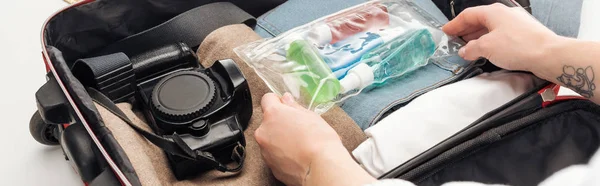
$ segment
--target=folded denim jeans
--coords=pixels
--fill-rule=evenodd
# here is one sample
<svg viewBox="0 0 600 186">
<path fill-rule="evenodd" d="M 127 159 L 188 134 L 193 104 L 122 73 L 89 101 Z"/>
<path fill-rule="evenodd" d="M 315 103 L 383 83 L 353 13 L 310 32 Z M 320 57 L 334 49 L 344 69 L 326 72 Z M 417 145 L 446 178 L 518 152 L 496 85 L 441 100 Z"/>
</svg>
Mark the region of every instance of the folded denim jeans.
<svg viewBox="0 0 600 186">
<path fill-rule="evenodd" d="M 288 0 L 287 2 L 257 18 L 257 25 L 254 30 L 260 37 L 268 38 L 276 36 L 295 27 L 303 25 L 312 21 L 328 15 L 358 4 L 366 2 L 366 0 Z"/>
<path fill-rule="evenodd" d="M 571 37 L 576 38 L 578 35 L 581 20 L 581 12 L 583 0 L 567 0 L 569 1 L 561 0 L 530 0 L 531 2 L 532 12 L 534 17 L 547 27 L 554 31 L 556 34 L 567 37 Z"/>
<path fill-rule="evenodd" d="M 482 73 L 478 66 L 482 65 L 481 61 L 474 63 L 467 62 L 458 56 L 452 56 L 443 61 L 430 62 L 429 64 L 403 76 L 395 79 L 388 83 L 384 86 L 369 90 L 365 90 L 359 94 L 346 100 L 341 104 L 341 108 L 364 130 L 372 126 L 380 120 L 384 118 L 388 113 L 409 102 L 413 99 L 425 93 L 447 84 L 475 76 Z"/>
</svg>

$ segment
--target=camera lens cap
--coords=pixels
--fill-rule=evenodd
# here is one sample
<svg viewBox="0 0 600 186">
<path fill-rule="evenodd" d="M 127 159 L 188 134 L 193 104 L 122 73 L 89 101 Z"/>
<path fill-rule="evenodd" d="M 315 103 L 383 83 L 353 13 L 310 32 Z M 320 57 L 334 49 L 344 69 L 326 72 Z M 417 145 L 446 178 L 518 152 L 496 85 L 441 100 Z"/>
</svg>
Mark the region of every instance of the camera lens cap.
<svg viewBox="0 0 600 186">
<path fill-rule="evenodd" d="M 207 111 L 211 106 L 215 99 L 216 93 L 214 81 L 204 73 L 193 71 L 183 71 L 181 72 L 177 72 L 162 79 L 153 89 L 151 100 L 155 113 L 161 118 L 170 122 L 187 122 L 199 117 Z"/>
</svg>

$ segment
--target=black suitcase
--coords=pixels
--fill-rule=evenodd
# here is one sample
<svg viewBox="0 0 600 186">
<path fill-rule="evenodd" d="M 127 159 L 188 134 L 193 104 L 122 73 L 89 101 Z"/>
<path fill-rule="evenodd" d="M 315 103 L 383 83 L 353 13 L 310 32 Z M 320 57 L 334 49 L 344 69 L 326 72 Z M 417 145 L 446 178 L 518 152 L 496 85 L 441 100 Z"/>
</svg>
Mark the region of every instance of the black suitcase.
<svg viewBox="0 0 600 186">
<path fill-rule="evenodd" d="M 37 141 L 49 145 L 60 145 L 69 161 L 87 185 L 141 185 L 128 159 L 116 140 L 102 123 L 100 116 L 86 89 L 76 79 L 70 70 L 71 62 L 127 37 L 159 24 L 185 11 L 209 3 L 204 0 L 180 2 L 160 0 L 85 0 L 64 9 L 49 18 L 42 29 L 43 58 L 47 68 L 47 83 L 40 88 L 36 94 L 38 110 L 31 119 L 30 130 Z M 380 178 L 400 178 L 409 180 L 421 185 L 437 185 L 449 181 L 473 181 L 519 185 L 535 185 L 556 171 L 573 164 L 586 163 L 600 145 L 600 107 L 579 97 L 556 97 L 556 86 L 548 83 L 491 112 L 458 133 L 384 175 Z M 510 6 L 523 6 L 529 9 L 529 0 L 433 0 L 450 20 L 467 7 L 500 2 Z M 283 0 L 264 0 L 253 3 L 241 0 L 232 2 L 256 17 L 283 2 Z M 137 13 L 147 21 L 135 19 L 113 19 L 109 16 L 102 20 L 91 19 L 110 13 L 121 15 L 125 10 Z M 492 173 L 482 170 L 490 166 L 501 167 Z M 536 143 L 528 143 L 533 139 L 541 139 Z M 253 25 L 251 18 L 246 24 Z M 129 22 L 124 27 L 120 22 Z M 213 29 L 218 27 L 220 23 L 216 23 Z"/>
</svg>

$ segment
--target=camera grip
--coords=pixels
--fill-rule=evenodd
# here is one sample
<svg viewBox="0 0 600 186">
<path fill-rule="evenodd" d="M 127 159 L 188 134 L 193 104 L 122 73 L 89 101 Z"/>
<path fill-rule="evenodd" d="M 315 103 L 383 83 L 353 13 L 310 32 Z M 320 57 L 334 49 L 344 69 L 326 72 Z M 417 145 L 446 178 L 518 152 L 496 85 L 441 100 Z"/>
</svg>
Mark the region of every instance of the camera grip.
<svg viewBox="0 0 600 186">
<path fill-rule="evenodd" d="M 214 63 L 210 70 L 213 75 L 217 77 L 217 79 L 222 86 L 223 91 L 225 98 L 229 98 L 233 96 L 234 90 L 243 85 L 247 84 L 246 80 L 241 71 L 237 65 L 233 60 L 229 59 L 225 59 L 223 60 L 219 60 Z"/>
</svg>

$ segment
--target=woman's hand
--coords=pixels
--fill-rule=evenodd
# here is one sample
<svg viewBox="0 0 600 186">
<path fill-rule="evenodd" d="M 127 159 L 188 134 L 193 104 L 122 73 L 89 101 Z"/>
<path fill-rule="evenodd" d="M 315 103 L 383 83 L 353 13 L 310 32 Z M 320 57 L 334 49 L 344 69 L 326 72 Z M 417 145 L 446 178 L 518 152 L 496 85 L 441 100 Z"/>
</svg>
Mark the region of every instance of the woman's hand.
<svg viewBox="0 0 600 186">
<path fill-rule="evenodd" d="M 339 146 L 343 146 L 338 135 L 319 115 L 304 108 L 295 102 L 290 94 L 285 94 L 281 99 L 273 93 L 264 95 L 261 103 L 264 115 L 264 118 L 261 125 L 255 132 L 255 138 L 260 146 L 263 157 L 277 179 L 289 185 L 303 185 L 306 176 L 309 172 L 310 165 L 319 154 L 331 147 Z"/>
<path fill-rule="evenodd" d="M 374 179 L 355 163 L 348 152 L 344 147 L 338 134 L 317 114 L 304 108 L 295 102 L 291 94 L 286 94 L 281 98 L 272 93 L 264 95 L 262 100 L 263 120 L 261 125 L 256 131 L 254 135 L 261 149 L 262 156 L 276 178 L 288 185 L 296 186 L 303 185 L 351 185 L 368 183 Z"/>
<path fill-rule="evenodd" d="M 491 62 L 499 67 L 510 70 L 524 70 L 529 71 L 534 68 L 539 66 L 534 63 L 540 63 L 544 60 L 549 47 L 560 38 L 554 33 L 539 22 L 532 16 L 522 8 L 510 8 L 501 4 L 497 3 L 492 5 L 474 7 L 466 9 L 455 18 L 443 27 L 443 31 L 448 35 L 459 36 L 468 41 L 467 45 L 459 50 L 459 55 L 468 60 L 475 60 L 481 57 L 487 58 Z"/>
<path fill-rule="evenodd" d="M 480 57 L 484 57 L 497 66 L 505 69 L 529 71 L 542 78 L 573 90 L 600 105 L 600 96 L 594 96 L 600 94 L 600 89 L 596 88 L 600 81 L 600 75 L 596 75 L 600 68 L 598 61 L 600 57 L 600 43 L 596 42 L 584 41 L 558 36 L 536 20 L 521 8 L 509 8 L 499 4 L 469 8 L 465 10 L 442 28 L 448 35 L 461 36 L 469 43 L 459 50 L 459 55 L 468 60 L 474 60 Z"/>
</svg>

